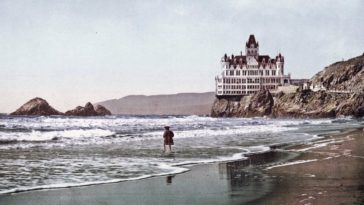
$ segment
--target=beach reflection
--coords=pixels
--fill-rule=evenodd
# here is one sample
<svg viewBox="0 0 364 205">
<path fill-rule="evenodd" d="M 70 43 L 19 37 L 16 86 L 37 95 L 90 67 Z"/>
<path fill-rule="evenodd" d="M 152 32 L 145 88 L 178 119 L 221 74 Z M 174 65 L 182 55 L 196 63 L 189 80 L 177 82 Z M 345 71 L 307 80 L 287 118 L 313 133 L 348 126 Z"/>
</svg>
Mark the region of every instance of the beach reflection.
<svg viewBox="0 0 364 205">
<path fill-rule="evenodd" d="M 244 187 L 248 187 L 251 183 L 253 176 L 253 174 L 248 171 L 249 161 L 245 160 L 243 161 L 239 161 L 224 163 L 219 164 L 219 176 L 221 180 L 227 180 L 229 184 L 228 185 L 230 191 L 235 191 L 240 190 Z"/>
<path fill-rule="evenodd" d="M 229 187 L 230 191 L 236 191 L 247 190 L 251 188 L 250 186 L 258 186 L 256 182 L 265 181 L 264 176 L 261 172 L 257 167 L 281 160 L 286 157 L 281 155 L 287 155 L 286 153 L 271 151 L 263 153 L 251 155 L 246 160 L 242 160 L 223 163 L 220 163 L 218 167 L 219 171 L 219 176 L 220 180 L 227 180 Z"/>
<path fill-rule="evenodd" d="M 171 185 L 172 184 L 172 180 L 174 177 L 174 175 L 170 175 L 166 177 L 166 183 L 167 185 Z"/>
</svg>

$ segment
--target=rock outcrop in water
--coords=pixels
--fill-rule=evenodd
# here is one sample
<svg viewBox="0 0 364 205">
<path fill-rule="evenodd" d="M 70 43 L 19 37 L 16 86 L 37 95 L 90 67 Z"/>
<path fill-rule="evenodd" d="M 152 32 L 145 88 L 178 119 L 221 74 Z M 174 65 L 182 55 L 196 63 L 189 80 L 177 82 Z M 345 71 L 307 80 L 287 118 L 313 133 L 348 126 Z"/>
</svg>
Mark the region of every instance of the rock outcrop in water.
<svg viewBox="0 0 364 205">
<path fill-rule="evenodd" d="M 55 109 L 49 105 L 47 101 L 41 98 L 37 97 L 35 98 L 30 100 L 15 111 L 15 112 L 9 114 L 12 115 L 37 115 L 42 116 L 56 115 L 60 115 L 64 114 L 60 112 Z"/>
<path fill-rule="evenodd" d="M 99 116 L 110 115 L 112 114 L 108 109 L 101 105 L 97 105 L 95 110 L 93 105 L 89 102 L 83 107 L 79 106 L 72 110 L 70 110 L 65 113 L 59 112 L 49 105 L 47 101 L 41 98 L 37 97 L 37 98 L 32 99 L 23 105 L 14 112 L 9 114 L 12 115 L 34 115 L 41 116 L 58 115 L 79 116 Z"/>
<path fill-rule="evenodd" d="M 111 115 L 112 113 L 107 109 L 103 106 L 101 105 L 97 105 L 95 110 L 97 114 L 102 116 L 105 115 Z"/>
<path fill-rule="evenodd" d="M 335 63 L 327 67 L 322 71 L 316 74 L 309 82 L 313 84 L 322 84 L 328 91 L 322 91 L 314 92 L 310 90 L 301 90 L 295 93 L 283 94 L 285 93 L 278 93 L 272 96 L 268 91 L 261 91 L 251 96 L 245 96 L 239 99 L 233 98 L 224 98 L 216 99 L 212 107 L 211 116 L 216 117 L 247 117 L 260 116 L 283 117 L 308 117 L 315 118 L 328 117 L 351 116 L 360 117 L 364 116 L 364 53 L 363 55 L 346 61 Z"/>
<path fill-rule="evenodd" d="M 92 116 L 107 115 L 111 115 L 111 112 L 104 107 L 100 105 L 98 105 L 96 110 L 95 110 L 93 105 L 89 102 L 83 107 L 81 106 L 77 106 L 75 109 L 65 112 L 65 115 L 74 116 Z"/>
</svg>

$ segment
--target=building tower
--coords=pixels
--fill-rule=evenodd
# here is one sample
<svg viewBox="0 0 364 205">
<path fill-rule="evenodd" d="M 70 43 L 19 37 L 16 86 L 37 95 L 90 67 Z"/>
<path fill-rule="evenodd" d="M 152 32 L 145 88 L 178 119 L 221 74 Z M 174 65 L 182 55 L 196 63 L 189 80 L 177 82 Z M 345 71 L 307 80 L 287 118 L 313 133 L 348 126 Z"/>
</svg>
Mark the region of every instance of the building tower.
<svg viewBox="0 0 364 205">
<path fill-rule="evenodd" d="M 276 55 L 276 58 L 277 72 L 279 76 L 284 75 L 284 58 L 281 54 L 280 52 L 277 57 Z"/>
<path fill-rule="evenodd" d="M 249 37 L 248 41 L 246 43 L 246 56 L 249 57 L 247 56 L 258 57 L 259 55 L 259 45 L 257 41 L 256 41 L 254 36 L 252 33 Z"/>
<path fill-rule="evenodd" d="M 221 61 L 221 66 L 223 69 L 227 69 L 229 66 L 229 59 L 226 53 L 225 54 L 222 58 Z"/>
</svg>

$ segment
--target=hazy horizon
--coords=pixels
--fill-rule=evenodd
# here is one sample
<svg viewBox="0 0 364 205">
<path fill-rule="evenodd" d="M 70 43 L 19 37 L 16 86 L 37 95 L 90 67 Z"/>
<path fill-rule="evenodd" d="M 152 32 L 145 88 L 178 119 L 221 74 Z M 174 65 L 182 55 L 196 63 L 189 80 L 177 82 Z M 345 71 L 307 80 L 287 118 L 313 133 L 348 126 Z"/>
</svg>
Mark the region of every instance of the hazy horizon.
<svg viewBox="0 0 364 205">
<path fill-rule="evenodd" d="M 55 108 L 64 111 L 89 102 L 98 102 L 111 99 L 117 99 L 127 95 L 144 95 L 167 94 L 214 91 L 214 78 L 220 71 L 220 59 L 225 53 L 229 55 L 244 52 L 245 43 L 250 34 L 254 34 L 260 45 L 260 53 L 273 57 L 280 52 L 285 56 L 285 71 L 292 74 L 292 78 L 309 78 L 329 64 L 360 55 L 364 52 L 363 1 L 355 0 L 349 2 L 324 0 L 274 1 L 199 1 L 63 1 L 12 1 L 0 0 L 0 71 L 1 93 L 0 112 L 10 113 L 35 96 L 44 98 Z"/>
</svg>

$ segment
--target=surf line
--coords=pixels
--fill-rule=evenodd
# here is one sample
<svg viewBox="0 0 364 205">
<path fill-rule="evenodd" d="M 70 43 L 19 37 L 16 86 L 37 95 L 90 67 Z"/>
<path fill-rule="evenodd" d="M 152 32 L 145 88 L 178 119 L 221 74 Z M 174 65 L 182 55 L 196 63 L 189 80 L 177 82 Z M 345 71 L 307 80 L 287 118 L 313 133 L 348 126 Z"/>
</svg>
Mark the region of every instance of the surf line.
<svg viewBox="0 0 364 205">
<path fill-rule="evenodd" d="M 275 168 L 281 167 L 294 165 L 299 164 L 307 163 L 311 162 L 318 161 L 318 159 L 314 159 L 310 160 L 300 160 L 287 163 L 277 165 L 271 166 L 266 168 L 265 170 L 269 170 Z"/>
</svg>

